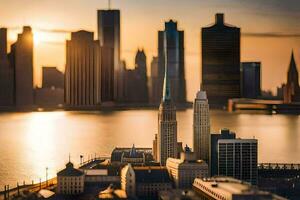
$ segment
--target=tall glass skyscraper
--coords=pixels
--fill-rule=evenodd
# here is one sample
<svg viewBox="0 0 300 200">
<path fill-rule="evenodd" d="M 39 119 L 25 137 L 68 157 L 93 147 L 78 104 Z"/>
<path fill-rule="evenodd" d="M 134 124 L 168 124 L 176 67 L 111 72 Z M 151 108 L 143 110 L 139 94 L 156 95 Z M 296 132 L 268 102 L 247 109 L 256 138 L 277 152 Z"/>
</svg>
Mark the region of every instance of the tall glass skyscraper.
<svg viewBox="0 0 300 200">
<path fill-rule="evenodd" d="M 238 98 L 241 96 L 240 93 L 240 28 L 235 27 L 224 23 L 224 14 L 216 14 L 216 20 L 214 25 L 208 27 L 202 28 L 202 89 L 206 91 L 211 106 L 218 107 L 226 106 L 229 98 Z"/>
</svg>

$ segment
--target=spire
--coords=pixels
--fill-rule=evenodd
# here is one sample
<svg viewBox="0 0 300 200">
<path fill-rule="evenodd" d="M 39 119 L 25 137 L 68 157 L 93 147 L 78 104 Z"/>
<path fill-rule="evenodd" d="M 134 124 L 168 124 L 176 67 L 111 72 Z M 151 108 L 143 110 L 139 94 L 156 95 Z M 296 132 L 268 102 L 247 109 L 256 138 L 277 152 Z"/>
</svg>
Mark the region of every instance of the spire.
<svg viewBox="0 0 300 200">
<path fill-rule="evenodd" d="M 296 64 L 294 57 L 294 54 L 292 49 L 292 52 L 291 57 L 288 73 L 288 83 L 293 83 L 297 86 L 299 85 L 298 82 L 298 72 Z"/>
<path fill-rule="evenodd" d="M 163 88 L 163 97 L 162 101 L 165 102 L 165 101 L 169 101 L 171 100 L 171 96 L 170 85 L 168 74 L 168 66 L 167 61 L 168 63 L 167 52 L 167 35 L 165 30 L 164 35 L 164 47 L 165 65 L 164 83 Z"/>
</svg>

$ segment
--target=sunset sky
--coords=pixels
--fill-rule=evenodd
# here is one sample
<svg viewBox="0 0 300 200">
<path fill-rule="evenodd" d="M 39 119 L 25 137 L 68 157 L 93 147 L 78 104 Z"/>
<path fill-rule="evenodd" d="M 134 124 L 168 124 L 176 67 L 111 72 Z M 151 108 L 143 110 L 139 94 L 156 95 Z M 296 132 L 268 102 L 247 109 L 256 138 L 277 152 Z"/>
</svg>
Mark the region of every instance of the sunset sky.
<svg viewBox="0 0 300 200">
<path fill-rule="evenodd" d="M 295 57 L 299 69 L 300 65 L 300 0 L 294 0 L 111 0 L 112 8 L 121 10 L 121 46 L 122 52 L 121 57 L 126 60 L 128 67 L 133 66 L 135 53 L 138 48 L 144 48 L 147 56 L 149 72 L 152 57 L 157 55 L 157 31 L 163 29 L 165 21 L 171 19 L 178 21 L 178 27 L 185 31 L 185 66 L 189 100 L 193 99 L 195 92 L 199 89 L 201 68 L 201 43 L 200 38 L 201 28 L 214 22 L 214 13 L 219 12 L 225 13 L 225 22 L 240 27 L 242 32 L 241 49 L 241 61 L 262 61 L 262 89 L 271 89 L 275 91 L 275 87 L 286 81 L 286 74 L 292 49 L 294 49 Z M 14 42 L 23 25 L 29 25 L 33 27 L 35 43 L 34 59 L 35 75 L 35 84 L 40 84 L 41 66 L 56 66 L 63 71 L 65 63 L 65 40 L 70 37 L 69 32 L 83 29 L 95 32 L 95 40 L 97 36 L 97 9 L 108 9 L 108 0 L 0 0 L 0 27 L 9 27 L 8 38 L 10 43 Z"/>
</svg>

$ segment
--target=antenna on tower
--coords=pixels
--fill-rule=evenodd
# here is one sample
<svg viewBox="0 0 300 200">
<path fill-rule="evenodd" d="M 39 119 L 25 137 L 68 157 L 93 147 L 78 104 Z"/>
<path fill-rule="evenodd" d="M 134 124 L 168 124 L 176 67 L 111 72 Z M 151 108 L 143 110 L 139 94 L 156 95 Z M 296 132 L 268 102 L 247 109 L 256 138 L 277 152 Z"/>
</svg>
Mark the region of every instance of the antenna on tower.
<svg viewBox="0 0 300 200">
<path fill-rule="evenodd" d="M 108 10 L 112 9 L 111 8 L 111 0 L 108 0 Z"/>
</svg>

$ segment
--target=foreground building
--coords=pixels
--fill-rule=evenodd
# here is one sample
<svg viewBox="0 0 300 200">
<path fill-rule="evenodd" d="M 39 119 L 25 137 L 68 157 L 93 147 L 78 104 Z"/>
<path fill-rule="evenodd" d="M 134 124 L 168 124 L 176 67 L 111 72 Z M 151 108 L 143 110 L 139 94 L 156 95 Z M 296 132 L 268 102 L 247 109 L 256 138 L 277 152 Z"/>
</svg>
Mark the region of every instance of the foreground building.
<svg viewBox="0 0 300 200">
<path fill-rule="evenodd" d="M 181 153 L 181 155 L 180 159 L 170 158 L 167 159 L 166 167 L 167 167 L 170 176 L 176 187 L 176 188 L 185 189 L 191 188 L 195 178 L 199 178 L 208 177 L 208 167 L 207 163 L 202 160 L 197 160 L 196 157 L 195 153 L 191 152 L 190 148 L 186 146 L 185 151 Z"/>
<path fill-rule="evenodd" d="M 224 15 L 219 13 L 215 17 L 215 24 L 209 27 L 202 28 L 202 89 L 206 91 L 211 106 L 218 107 L 222 107 L 227 105 L 228 99 L 233 98 L 238 98 L 241 96 L 240 93 L 240 28 L 235 27 L 228 25 L 224 23 Z"/>
<path fill-rule="evenodd" d="M 252 200 L 256 199 L 263 200 L 285 200 L 285 198 L 279 197 L 271 193 L 263 191 L 258 190 L 257 188 L 250 185 L 239 180 L 227 177 L 214 177 L 209 179 L 205 178 L 204 179 L 196 178 L 193 185 L 194 191 L 199 195 L 201 200 L 243 200 L 247 199 Z"/>
<path fill-rule="evenodd" d="M 257 156 L 258 152 L 258 145 L 256 139 L 219 139 L 218 142 L 218 175 L 222 175 L 236 178 L 250 183 L 256 186 L 258 178 L 258 168 L 257 170 L 258 160 Z"/>
<path fill-rule="evenodd" d="M 172 189 L 172 183 L 169 177 L 167 169 L 164 167 L 132 167 L 130 163 L 121 170 L 121 188 L 126 191 L 127 197 L 137 197 L 142 198 L 154 199 L 158 197 L 158 192 Z"/>
<path fill-rule="evenodd" d="M 194 103 L 194 107 L 193 126 L 193 137 L 194 151 L 198 160 L 203 160 L 208 163 L 209 161 L 209 157 L 210 135 L 210 121 L 209 110 L 209 106 L 207 98 L 206 93 L 205 91 L 199 91 L 196 96 Z"/>
<path fill-rule="evenodd" d="M 93 107 L 99 105 L 101 101 L 101 87 L 100 56 L 99 58 L 100 52 L 99 42 L 94 40 L 94 36 L 93 32 L 81 31 L 71 33 L 71 40 L 67 41 L 66 46 L 66 59 L 65 82 L 65 102 L 67 107 L 86 108 Z"/>
<path fill-rule="evenodd" d="M 74 168 L 74 165 L 70 162 L 69 161 L 66 165 L 66 168 L 57 173 L 57 192 L 58 194 L 75 195 L 80 194 L 84 192 L 84 188 L 85 176 L 83 172 L 79 170 Z"/>
</svg>

